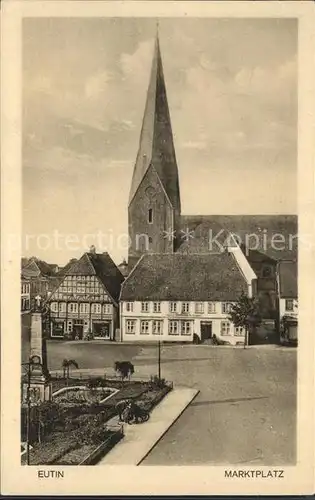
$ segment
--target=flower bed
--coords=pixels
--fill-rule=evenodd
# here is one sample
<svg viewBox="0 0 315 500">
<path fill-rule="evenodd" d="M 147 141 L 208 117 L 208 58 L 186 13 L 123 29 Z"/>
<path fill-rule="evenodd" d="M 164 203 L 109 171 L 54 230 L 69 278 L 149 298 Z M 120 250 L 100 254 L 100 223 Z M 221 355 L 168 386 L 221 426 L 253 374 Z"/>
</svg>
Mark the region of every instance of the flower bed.
<svg viewBox="0 0 315 500">
<path fill-rule="evenodd" d="M 172 387 L 166 386 L 162 388 L 160 388 L 152 389 L 143 394 L 139 401 L 140 406 L 144 408 L 146 410 L 150 412 L 170 391 Z"/>
<path fill-rule="evenodd" d="M 67 404 L 72 403 L 76 404 L 81 403 L 101 403 L 115 394 L 119 390 L 112 388 L 104 388 L 100 387 L 94 388 L 90 388 L 80 385 L 82 386 L 75 386 L 68 388 L 63 388 L 59 390 L 53 394 L 53 398 L 54 402 L 61 404 Z"/>
<path fill-rule="evenodd" d="M 95 448 L 95 445 L 91 445 L 86 444 L 69 452 L 62 456 L 58 462 L 58 465 L 78 465 L 84 458 L 85 457 L 91 454 Z"/>
<path fill-rule="evenodd" d="M 79 443 L 73 440 L 71 433 L 67 435 L 64 433 L 56 433 L 51 436 L 50 440 L 43 443 L 34 444 L 32 449 L 30 452 L 30 465 L 50 465 L 55 463 L 59 459 L 71 450 L 79 446 Z M 21 459 L 22 465 L 26 463 L 26 454 L 24 454 Z"/>
<path fill-rule="evenodd" d="M 97 395 L 95 399 L 83 397 L 81 402 L 76 398 L 72 401 L 62 399 L 65 395 L 59 394 L 51 403 L 44 403 L 39 413 L 44 424 L 41 444 L 32 442 L 33 448 L 30 453 L 30 465 L 76 465 L 80 464 L 89 465 L 95 463 L 95 452 L 99 458 L 108 452 L 122 436 L 122 432 L 118 432 L 107 427 L 107 422 L 116 415 L 115 405 L 122 399 L 133 399 L 141 406 L 149 412 L 160 402 L 172 388 L 164 383 L 148 382 L 125 382 L 102 379 L 98 381 L 91 379 L 80 380 L 81 388 L 77 389 L 78 379 L 71 380 L 73 389 L 70 393 L 79 394 L 82 389 L 82 384 L 89 386 L 88 393 Z M 105 401 L 99 399 L 113 390 L 117 390 L 115 394 Z M 22 463 L 26 462 L 25 454 L 22 458 Z M 63 388 L 54 386 L 55 391 Z M 105 385 L 100 387 L 100 383 Z"/>
</svg>

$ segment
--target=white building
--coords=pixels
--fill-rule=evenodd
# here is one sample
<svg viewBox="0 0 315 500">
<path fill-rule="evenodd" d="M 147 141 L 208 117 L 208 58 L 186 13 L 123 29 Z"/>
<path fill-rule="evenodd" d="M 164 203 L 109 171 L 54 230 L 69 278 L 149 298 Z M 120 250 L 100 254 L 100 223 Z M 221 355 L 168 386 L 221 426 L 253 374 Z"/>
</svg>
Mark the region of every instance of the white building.
<svg viewBox="0 0 315 500">
<path fill-rule="evenodd" d="M 159 340 L 173 342 L 206 342 L 214 336 L 231 344 L 244 343 L 244 330 L 235 327 L 228 319 L 231 304 L 237 301 L 242 291 L 251 297 L 256 277 L 246 260 L 238 259 L 238 252 L 234 250 L 216 254 L 148 254 L 143 256 L 123 284 L 120 299 L 121 341 L 154 341 Z"/>
</svg>

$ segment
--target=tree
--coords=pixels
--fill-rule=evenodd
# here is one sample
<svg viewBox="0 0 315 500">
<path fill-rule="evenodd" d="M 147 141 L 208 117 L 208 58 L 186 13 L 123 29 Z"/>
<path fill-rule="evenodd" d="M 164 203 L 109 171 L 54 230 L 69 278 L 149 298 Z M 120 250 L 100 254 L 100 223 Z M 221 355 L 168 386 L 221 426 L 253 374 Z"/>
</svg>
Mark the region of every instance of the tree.
<svg viewBox="0 0 315 500">
<path fill-rule="evenodd" d="M 129 361 L 125 361 L 119 362 L 121 361 L 116 361 L 115 364 L 115 371 L 121 376 L 122 382 L 123 384 L 124 379 L 128 378 L 130 380 L 131 375 L 134 373 L 134 365 Z"/>
<path fill-rule="evenodd" d="M 257 299 L 248 297 L 243 291 L 237 302 L 238 303 L 233 304 L 229 316 L 229 320 L 233 322 L 236 327 L 240 327 L 245 329 L 244 349 L 248 343 L 248 338 L 250 330 L 250 327 L 258 326 L 261 322 L 261 317 L 259 308 L 259 304 Z"/>
<path fill-rule="evenodd" d="M 68 359 L 64 359 L 62 363 L 63 373 L 63 378 L 67 379 L 68 380 L 70 376 L 70 367 L 72 367 L 72 366 L 77 369 L 80 367 L 76 361 L 77 360 Z"/>
</svg>

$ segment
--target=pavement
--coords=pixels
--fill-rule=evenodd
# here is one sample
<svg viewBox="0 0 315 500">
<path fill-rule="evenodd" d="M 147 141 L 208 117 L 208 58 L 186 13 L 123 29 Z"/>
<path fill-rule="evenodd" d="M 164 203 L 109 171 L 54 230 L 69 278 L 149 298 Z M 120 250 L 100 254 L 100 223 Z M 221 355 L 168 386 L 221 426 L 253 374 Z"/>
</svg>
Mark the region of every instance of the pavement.
<svg viewBox="0 0 315 500">
<path fill-rule="evenodd" d="M 202 465 L 206 464 L 221 465 L 251 464 L 272 466 L 292 465 L 296 463 L 297 382 L 297 348 L 262 346 L 247 349 L 190 345 L 169 345 L 163 344 L 161 350 L 161 376 L 174 383 L 174 388 L 183 387 L 199 390 L 198 394 L 194 400 L 168 430 L 143 461 L 141 465 Z M 64 358 L 77 360 L 79 367 L 78 373 L 71 370 L 71 376 L 79 374 L 102 375 L 106 372 L 109 377 L 112 373 L 115 361 L 129 360 L 134 364 L 135 372 L 131 379 L 147 378 L 158 373 L 158 346 L 151 345 L 143 346 L 118 344 L 70 343 L 49 341 L 47 346 L 49 367 L 51 371 L 60 370 Z"/>
<path fill-rule="evenodd" d="M 163 436 L 180 416 L 197 395 L 199 391 L 195 389 L 187 388 L 174 388 L 151 413 L 150 418 L 147 422 L 139 424 L 124 424 L 124 438 L 97 464 L 98 466 L 107 465 L 139 465 L 145 458 Z M 118 420 L 117 416 L 108 423 L 117 426 Z"/>
</svg>

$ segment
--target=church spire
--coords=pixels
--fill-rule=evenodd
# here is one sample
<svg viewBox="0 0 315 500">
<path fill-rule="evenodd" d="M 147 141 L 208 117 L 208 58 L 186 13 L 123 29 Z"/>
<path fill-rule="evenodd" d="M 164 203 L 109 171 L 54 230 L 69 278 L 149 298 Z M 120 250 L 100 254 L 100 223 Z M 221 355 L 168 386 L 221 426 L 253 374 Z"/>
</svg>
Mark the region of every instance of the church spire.
<svg viewBox="0 0 315 500">
<path fill-rule="evenodd" d="M 152 166 L 155 170 L 174 210 L 180 214 L 180 197 L 178 173 L 171 123 L 168 104 L 163 69 L 159 40 L 158 23 L 157 24 L 156 37 L 152 65 L 142 126 L 137 157 L 134 169 L 129 200 L 129 206 L 133 199 L 149 167 Z"/>
</svg>

